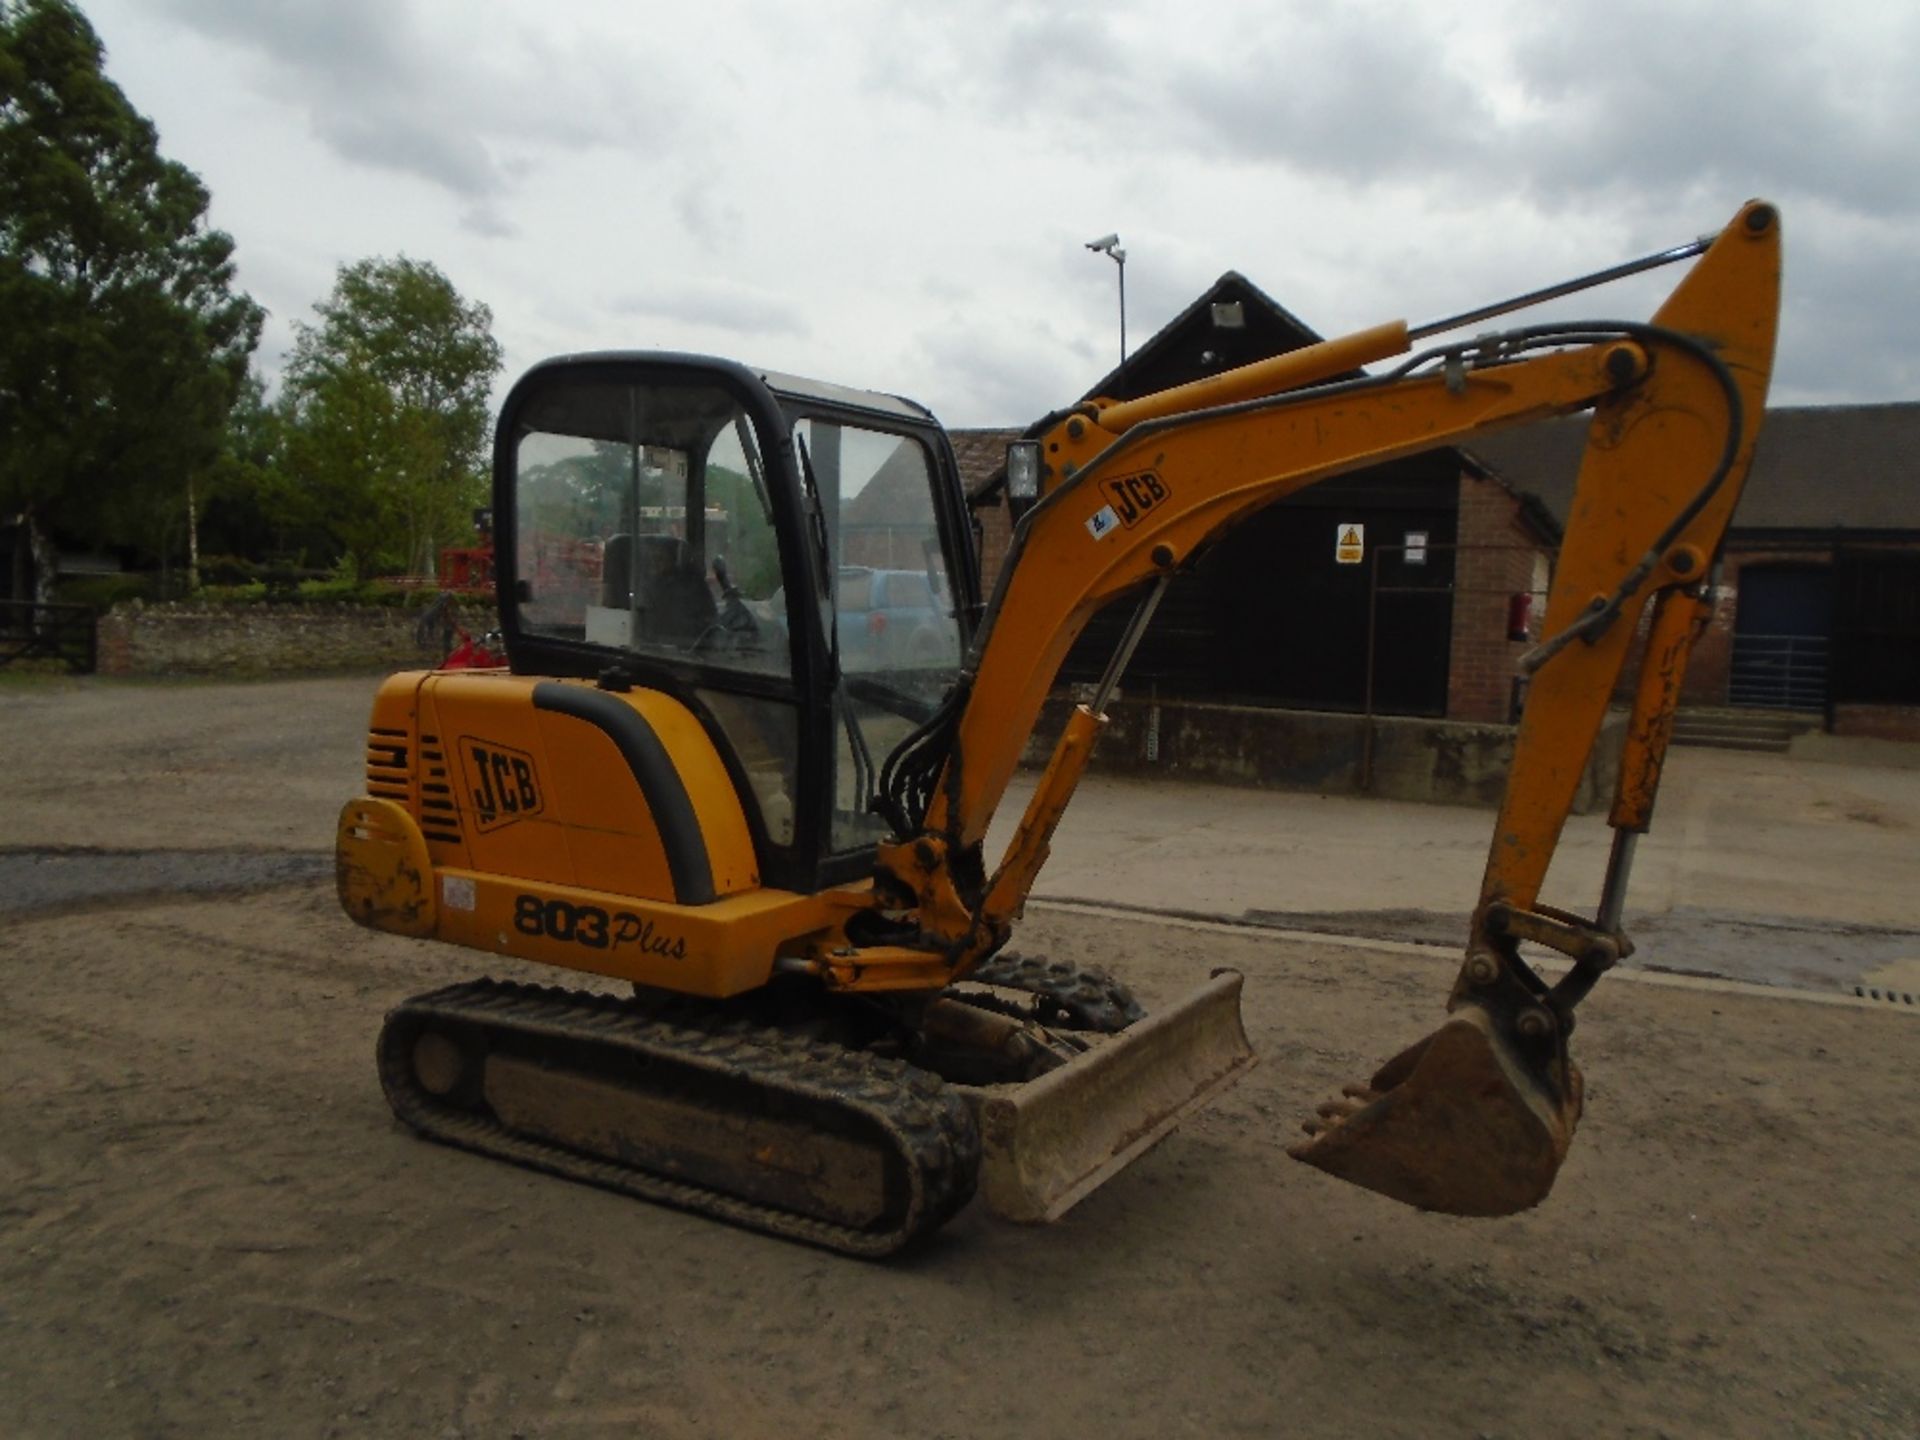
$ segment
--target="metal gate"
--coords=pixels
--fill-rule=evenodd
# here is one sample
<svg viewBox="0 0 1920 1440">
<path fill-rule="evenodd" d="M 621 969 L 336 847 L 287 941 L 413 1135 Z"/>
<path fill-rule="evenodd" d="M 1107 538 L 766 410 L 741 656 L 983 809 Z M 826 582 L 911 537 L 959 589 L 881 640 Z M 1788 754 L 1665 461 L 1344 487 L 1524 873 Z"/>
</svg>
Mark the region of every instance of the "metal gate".
<svg viewBox="0 0 1920 1440">
<path fill-rule="evenodd" d="M 1831 641 L 1825 636 L 1735 633 L 1730 664 L 1728 702 L 1735 706 L 1779 709 L 1809 712 L 1824 709 L 1827 699 Z"/>
<path fill-rule="evenodd" d="M 1750 565 L 1741 570 L 1729 675 L 1728 702 L 1736 706 L 1807 711 L 1824 710 L 1828 700 L 1830 640 L 1833 614 L 1832 571 L 1825 565 Z"/>
<path fill-rule="evenodd" d="M 91 673 L 96 665 L 94 609 L 86 605 L 50 604 L 5 600 L 0 602 L 0 669 L 18 660 L 47 659 L 62 661 L 73 673 Z"/>
</svg>

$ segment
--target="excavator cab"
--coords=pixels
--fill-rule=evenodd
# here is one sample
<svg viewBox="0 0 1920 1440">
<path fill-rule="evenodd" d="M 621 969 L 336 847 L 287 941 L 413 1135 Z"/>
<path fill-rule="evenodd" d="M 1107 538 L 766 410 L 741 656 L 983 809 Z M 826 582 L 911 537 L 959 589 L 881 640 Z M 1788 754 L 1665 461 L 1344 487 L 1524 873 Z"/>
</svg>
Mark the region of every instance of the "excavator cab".
<svg viewBox="0 0 1920 1440">
<path fill-rule="evenodd" d="M 524 675 L 595 678 L 603 685 L 669 694 L 697 718 L 723 759 L 745 810 L 762 885 L 808 894 L 865 875 L 886 826 L 870 807 L 878 764 L 938 703 L 955 677 L 977 601 L 976 568 L 950 444 L 930 413 L 908 401 L 685 355 L 612 354 L 562 358 L 535 367 L 509 394 L 498 430 L 495 465 L 501 616 L 510 669 Z"/>
</svg>

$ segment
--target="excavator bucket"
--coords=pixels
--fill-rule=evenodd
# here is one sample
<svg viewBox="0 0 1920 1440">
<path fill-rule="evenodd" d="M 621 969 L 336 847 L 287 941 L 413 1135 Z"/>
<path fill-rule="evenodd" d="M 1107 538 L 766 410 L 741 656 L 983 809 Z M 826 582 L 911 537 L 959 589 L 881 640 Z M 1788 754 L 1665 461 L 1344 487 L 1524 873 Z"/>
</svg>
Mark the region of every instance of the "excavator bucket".
<svg viewBox="0 0 1920 1440">
<path fill-rule="evenodd" d="M 1061 1067 L 1018 1086 L 986 1087 L 975 1093 L 983 1147 L 980 1191 L 990 1210 L 1004 1218 L 1029 1224 L 1053 1221 L 1167 1135 L 1186 1116 L 1239 1079 L 1256 1062 L 1240 1016 L 1241 973 L 1225 970 L 1177 1005 L 1150 1015 Z"/>
<path fill-rule="evenodd" d="M 1481 1006 L 1462 1005 L 1440 1029 L 1392 1059 L 1364 1086 L 1349 1086 L 1345 1098 L 1320 1107 L 1321 1118 L 1306 1125 L 1312 1139 L 1290 1149 L 1289 1154 L 1330 1174 L 1424 1210 L 1463 1216 L 1503 1216 L 1531 1207 L 1546 1198 L 1568 1149 L 1582 1106 L 1582 1078 L 1559 1037 L 1533 1042 L 1515 1040 Z M 1521 1054 L 1522 1046 L 1551 1049 L 1543 1064 Z"/>
</svg>

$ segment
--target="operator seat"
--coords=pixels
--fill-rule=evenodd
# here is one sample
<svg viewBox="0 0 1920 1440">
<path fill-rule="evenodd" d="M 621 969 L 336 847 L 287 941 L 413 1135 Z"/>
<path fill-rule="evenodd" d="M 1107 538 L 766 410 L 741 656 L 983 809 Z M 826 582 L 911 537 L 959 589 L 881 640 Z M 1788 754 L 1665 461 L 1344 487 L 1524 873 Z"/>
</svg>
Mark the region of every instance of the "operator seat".
<svg viewBox="0 0 1920 1440">
<path fill-rule="evenodd" d="M 607 537 L 603 545 L 600 606 L 623 611 L 630 609 L 633 580 L 633 536 L 625 531 Z"/>
<path fill-rule="evenodd" d="M 683 538 L 667 535 L 633 535 L 623 532 L 608 537 L 604 544 L 601 605 L 623 611 L 637 610 L 638 628 L 634 638 L 642 643 L 683 648 L 691 645 L 717 622 L 718 607 Z"/>
</svg>

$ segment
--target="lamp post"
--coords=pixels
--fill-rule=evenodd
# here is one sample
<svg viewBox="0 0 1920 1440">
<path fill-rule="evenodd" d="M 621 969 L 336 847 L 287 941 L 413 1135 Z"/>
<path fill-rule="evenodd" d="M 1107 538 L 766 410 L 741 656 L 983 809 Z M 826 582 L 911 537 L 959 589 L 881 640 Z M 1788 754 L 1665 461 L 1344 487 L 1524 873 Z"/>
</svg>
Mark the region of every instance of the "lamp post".
<svg viewBox="0 0 1920 1440">
<path fill-rule="evenodd" d="M 1125 277 L 1126 252 L 1119 244 L 1119 236 L 1115 232 L 1086 243 L 1086 248 L 1093 252 L 1106 254 L 1117 264 L 1118 271 L 1120 325 L 1120 362 L 1123 367 L 1127 355 L 1126 336 Z"/>
</svg>

